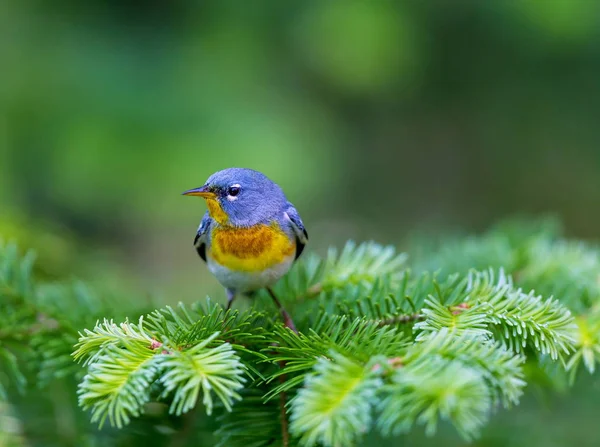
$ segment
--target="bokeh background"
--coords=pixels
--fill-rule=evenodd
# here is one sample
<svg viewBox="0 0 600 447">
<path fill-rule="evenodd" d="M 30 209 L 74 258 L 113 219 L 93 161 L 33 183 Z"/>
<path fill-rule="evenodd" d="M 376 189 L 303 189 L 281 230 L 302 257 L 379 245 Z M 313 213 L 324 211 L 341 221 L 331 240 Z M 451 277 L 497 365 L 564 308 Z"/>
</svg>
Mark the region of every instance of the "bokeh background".
<svg viewBox="0 0 600 447">
<path fill-rule="evenodd" d="M 0 234 L 38 251 L 40 274 L 50 277 L 76 276 L 102 284 L 120 284 L 168 303 L 223 295 L 215 280 L 209 276 L 192 247 L 195 230 L 205 208 L 201 200 L 181 197 L 180 192 L 200 185 L 216 170 L 237 165 L 261 170 L 281 185 L 302 214 L 311 236 L 311 250 L 320 251 L 351 238 L 405 245 L 412 235 L 478 232 L 506 216 L 550 214 L 558 216 L 570 236 L 595 240 L 600 234 L 600 2 L 589 0 L 466 1 L 363 1 L 299 2 L 76 0 L 8 0 L 0 4 Z M 598 382 L 591 378 L 564 396 L 542 397 L 531 390 L 524 405 L 493 420 L 481 445 L 600 445 L 596 416 L 600 408 Z M 402 445 L 439 445 L 417 434 L 402 441 Z M 463 445 L 450 431 L 447 445 Z M 59 430 L 49 418 L 48 433 Z"/>
</svg>

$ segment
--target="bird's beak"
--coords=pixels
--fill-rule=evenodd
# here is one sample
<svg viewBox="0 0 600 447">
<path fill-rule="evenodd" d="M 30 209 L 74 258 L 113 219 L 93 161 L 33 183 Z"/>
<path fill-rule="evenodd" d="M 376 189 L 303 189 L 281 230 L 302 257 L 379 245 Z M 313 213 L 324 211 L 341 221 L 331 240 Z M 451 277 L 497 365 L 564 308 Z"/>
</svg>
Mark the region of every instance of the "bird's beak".
<svg viewBox="0 0 600 447">
<path fill-rule="evenodd" d="M 215 192 L 211 191 L 211 189 L 207 186 L 202 186 L 202 187 L 191 189 L 182 193 L 182 195 L 197 196 L 204 197 L 202 198 L 209 199 L 214 199 L 216 196 Z"/>
</svg>

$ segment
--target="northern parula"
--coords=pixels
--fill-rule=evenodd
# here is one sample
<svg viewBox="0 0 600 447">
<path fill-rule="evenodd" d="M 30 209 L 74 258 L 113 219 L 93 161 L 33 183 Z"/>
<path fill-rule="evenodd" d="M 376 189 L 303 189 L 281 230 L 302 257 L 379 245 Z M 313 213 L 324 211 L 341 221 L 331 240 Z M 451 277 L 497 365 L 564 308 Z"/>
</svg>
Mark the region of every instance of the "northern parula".
<svg viewBox="0 0 600 447">
<path fill-rule="evenodd" d="M 301 254 L 308 239 L 308 235 L 298 211 L 287 199 L 281 188 L 261 172 L 243 168 L 230 168 L 212 174 L 203 186 L 186 191 L 184 195 L 199 196 L 205 199 L 208 209 L 201 221 L 194 240 L 194 245 L 199 255 L 207 264 L 208 268 L 227 291 L 229 309 L 237 293 L 250 295 L 258 289 L 266 288 L 284 315 L 284 319 L 289 319 L 270 287 L 289 271 L 294 262 Z"/>
</svg>

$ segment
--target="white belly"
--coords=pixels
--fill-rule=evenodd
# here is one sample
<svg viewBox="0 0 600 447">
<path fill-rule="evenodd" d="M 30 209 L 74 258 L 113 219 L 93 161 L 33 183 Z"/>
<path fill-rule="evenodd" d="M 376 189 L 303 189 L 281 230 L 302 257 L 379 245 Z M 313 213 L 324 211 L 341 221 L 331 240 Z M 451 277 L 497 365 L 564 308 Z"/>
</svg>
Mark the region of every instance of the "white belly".
<svg viewBox="0 0 600 447">
<path fill-rule="evenodd" d="M 274 265 L 262 271 L 250 272 L 246 272 L 234 271 L 217 263 L 207 252 L 207 265 L 210 271 L 224 287 L 234 290 L 237 293 L 242 293 L 249 292 L 273 285 L 276 282 L 289 271 L 294 261 L 295 256 L 291 255 L 282 262 Z"/>
</svg>

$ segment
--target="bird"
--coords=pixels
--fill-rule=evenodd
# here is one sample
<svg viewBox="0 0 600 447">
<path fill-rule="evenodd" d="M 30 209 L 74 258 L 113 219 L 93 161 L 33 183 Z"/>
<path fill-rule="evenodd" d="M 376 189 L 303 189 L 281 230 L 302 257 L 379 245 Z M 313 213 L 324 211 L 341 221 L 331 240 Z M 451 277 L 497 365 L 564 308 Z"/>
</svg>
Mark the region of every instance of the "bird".
<svg viewBox="0 0 600 447">
<path fill-rule="evenodd" d="M 237 295 L 253 296 L 255 292 L 263 288 L 267 290 L 281 313 L 286 326 L 297 332 L 292 320 L 279 301 L 271 287 L 288 272 L 302 253 L 308 241 L 308 233 L 298 212 L 292 203 L 288 201 L 281 187 L 259 171 L 246 168 L 228 168 L 212 174 L 202 186 L 182 192 L 187 196 L 198 196 L 206 200 L 207 208 L 194 237 L 194 246 L 199 256 L 226 291 L 228 311 Z"/>
</svg>

